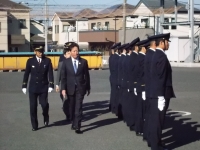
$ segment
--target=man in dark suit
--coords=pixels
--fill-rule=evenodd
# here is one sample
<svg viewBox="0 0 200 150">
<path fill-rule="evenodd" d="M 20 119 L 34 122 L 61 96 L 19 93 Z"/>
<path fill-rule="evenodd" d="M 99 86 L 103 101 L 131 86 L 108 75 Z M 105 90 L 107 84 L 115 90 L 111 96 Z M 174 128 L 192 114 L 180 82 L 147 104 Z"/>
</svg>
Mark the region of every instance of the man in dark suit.
<svg viewBox="0 0 200 150">
<path fill-rule="evenodd" d="M 48 126 L 49 120 L 49 115 L 48 113 L 49 109 L 48 96 L 48 92 L 52 92 L 52 91 L 54 87 L 54 81 L 52 65 L 51 60 L 43 55 L 44 50 L 43 46 L 35 49 L 35 55 L 33 58 L 29 58 L 26 64 L 26 67 L 23 80 L 22 90 L 25 95 L 27 90 L 27 85 L 29 77 L 31 74 L 31 78 L 29 84 L 29 92 L 30 108 L 30 112 L 32 127 L 32 131 L 36 131 L 38 128 L 37 109 L 37 100 L 39 97 L 39 103 L 41 104 L 43 112 L 45 126 Z"/>
<path fill-rule="evenodd" d="M 63 62 L 61 74 L 61 87 L 62 93 L 64 97 L 68 96 L 69 100 L 70 110 L 70 114 L 72 122 L 72 129 L 73 131 L 74 129 L 77 134 L 81 134 L 83 132 L 79 129 L 81 128 L 82 112 L 82 105 L 84 97 L 85 94 L 89 95 L 90 93 L 90 77 L 88 69 L 88 65 L 87 60 L 83 59 L 84 58 L 79 57 L 79 48 L 78 44 L 72 42 L 69 46 L 71 53 L 71 58 L 65 59 Z"/>
<path fill-rule="evenodd" d="M 71 56 L 69 47 L 67 45 L 71 42 L 67 42 L 66 44 L 65 42 L 63 53 L 60 57 L 59 61 L 58 66 L 57 74 L 55 84 L 56 82 L 56 92 L 59 92 L 60 94 L 60 98 L 61 98 L 63 103 L 63 107 L 62 108 L 64 113 L 66 117 L 66 120 L 69 121 L 70 121 L 69 105 L 69 99 L 68 101 L 67 97 L 63 98 L 62 91 L 60 89 L 61 76 L 61 72 L 63 61 L 64 60 L 68 58 L 70 58 L 70 56 Z M 64 58 L 61 57 L 65 56 L 64 57 Z"/>
<path fill-rule="evenodd" d="M 168 42 L 170 37 L 170 34 L 160 34 L 162 35 L 157 35 L 156 40 L 156 46 L 157 46 L 155 54 L 153 56 L 151 66 L 151 76 L 150 103 L 150 118 L 151 122 L 149 125 L 150 135 L 150 139 L 151 149 L 154 150 L 162 150 L 165 148 L 164 147 L 161 140 L 162 131 L 164 124 L 165 117 L 166 111 L 169 105 L 170 98 L 176 97 L 175 96 L 172 84 L 172 69 L 167 57 L 165 53 L 166 50 L 168 50 L 169 44 Z"/>
<path fill-rule="evenodd" d="M 144 72 L 145 88 L 146 99 L 145 102 L 145 116 L 144 116 L 145 118 L 143 134 L 143 140 L 148 142 L 149 143 L 148 139 L 149 133 L 148 125 L 148 121 L 151 121 L 147 118 L 149 118 L 150 112 L 149 113 L 150 106 L 149 102 L 150 96 L 150 87 L 151 89 L 150 82 L 151 81 L 150 74 L 152 58 L 155 52 L 156 46 L 156 45 L 155 41 L 154 36 L 150 36 L 152 37 L 148 37 L 150 44 L 149 42 L 150 46 L 150 47 L 147 51 L 144 63 Z"/>
<path fill-rule="evenodd" d="M 111 88 L 110 96 L 110 100 L 109 109 L 111 111 L 112 106 L 111 106 L 113 103 L 115 95 L 115 89 L 113 89 L 113 85 L 114 85 L 113 81 L 114 71 L 115 70 L 114 65 L 114 61 L 116 61 L 112 58 L 115 58 L 115 48 L 120 45 L 121 45 L 121 42 L 114 44 L 111 48 L 111 53 L 109 59 L 109 63 L 110 77 L 109 79 Z"/>
<path fill-rule="evenodd" d="M 128 105 L 129 107 L 127 108 L 129 116 L 128 118 L 129 118 L 127 123 L 130 128 L 131 132 L 132 131 L 134 130 L 135 120 L 136 100 L 136 74 L 136 60 L 138 56 L 138 48 L 137 44 L 140 40 L 139 37 L 138 37 L 130 43 L 130 47 L 132 47 L 133 51 L 130 56 L 130 60 L 127 70 L 128 68 L 129 72 L 127 78 L 127 85 L 129 93 L 128 100 L 129 98 L 130 105 Z"/>
<path fill-rule="evenodd" d="M 111 77 L 110 79 L 112 86 L 111 85 L 112 91 L 111 89 L 112 93 L 111 108 L 111 112 L 115 114 L 116 116 L 117 114 L 117 107 L 118 93 L 119 95 L 118 90 L 118 61 L 120 57 L 118 51 L 118 49 L 121 45 L 121 43 L 118 43 L 117 46 L 114 47 L 115 53 L 112 58 L 111 65 L 110 72 L 111 70 Z"/>
<path fill-rule="evenodd" d="M 122 45 L 118 48 L 120 53 L 120 56 L 118 62 L 118 77 L 117 82 L 119 97 L 118 95 L 117 106 L 117 113 L 118 119 L 123 119 L 122 104 L 124 97 L 123 98 L 124 87 L 122 87 L 122 83 L 124 79 L 124 62 L 126 58 L 126 51 L 125 46 L 126 48 L 127 44 L 124 44 Z"/>
<path fill-rule="evenodd" d="M 145 110 L 145 102 L 146 98 L 145 91 L 144 71 L 144 63 L 146 52 L 146 44 L 148 44 L 148 40 L 144 40 L 137 43 L 137 44 L 139 47 L 139 53 L 136 62 L 137 74 L 136 78 L 137 78 L 136 88 L 137 96 L 136 101 L 137 105 L 136 110 L 136 114 L 135 127 L 136 135 L 139 136 L 143 135 L 144 118 Z"/>
</svg>

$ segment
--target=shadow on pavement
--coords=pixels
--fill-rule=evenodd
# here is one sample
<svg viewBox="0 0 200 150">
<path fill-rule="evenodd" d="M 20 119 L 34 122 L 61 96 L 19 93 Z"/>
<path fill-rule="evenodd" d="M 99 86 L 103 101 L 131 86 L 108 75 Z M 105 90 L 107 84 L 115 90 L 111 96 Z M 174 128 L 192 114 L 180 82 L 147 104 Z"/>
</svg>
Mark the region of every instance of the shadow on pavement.
<svg viewBox="0 0 200 150">
<path fill-rule="evenodd" d="M 105 101 L 100 101 L 92 102 L 84 103 L 83 106 L 83 117 L 82 122 L 85 122 L 95 118 L 101 115 L 105 115 L 103 114 L 109 113 L 109 108 L 108 110 L 109 103 L 108 105 L 108 100 L 103 100 Z M 48 127 L 57 126 L 62 126 L 70 124 L 70 122 L 65 120 L 59 120 L 61 121 L 57 121 L 49 125 Z"/>
<path fill-rule="evenodd" d="M 84 130 L 81 131 L 86 132 L 97 128 L 109 125 L 119 122 L 121 121 L 117 118 L 111 118 L 109 119 L 108 119 L 97 121 L 88 125 L 82 126 L 85 127 L 90 127 Z"/>
<path fill-rule="evenodd" d="M 177 114 L 178 115 L 170 116 L 173 113 L 167 113 L 167 116 L 165 122 L 165 129 L 171 129 L 169 130 L 163 134 L 163 139 L 164 137 L 167 138 L 162 141 L 167 144 L 167 148 L 172 149 L 174 149 L 200 140 L 200 131 L 198 131 L 198 128 L 200 128 L 200 124 L 197 122 L 191 122 L 191 118 L 187 118 Z M 175 114 L 174 112 L 173 114 Z M 190 122 L 188 122 L 189 120 Z M 177 118 L 178 117 L 180 118 Z"/>
</svg>

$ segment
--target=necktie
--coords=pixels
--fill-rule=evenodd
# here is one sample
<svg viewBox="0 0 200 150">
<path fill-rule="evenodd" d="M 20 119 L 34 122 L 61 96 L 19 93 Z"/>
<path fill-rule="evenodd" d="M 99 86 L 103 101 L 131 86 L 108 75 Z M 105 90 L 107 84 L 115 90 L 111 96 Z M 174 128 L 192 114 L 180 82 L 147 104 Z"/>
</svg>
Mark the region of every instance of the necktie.
<svg viewBox="0 0 200 150">
<path fill-rule="evenodd" d="M 38 61 L 40 65 L 41 62 L 41 59 L 39 57 Z"/>
<path fill-rule="evenodd" d="M 74 62 L 74 70 L 76 74 L 77 71 L 76 61 L 76 59 Z"/>
</svg>

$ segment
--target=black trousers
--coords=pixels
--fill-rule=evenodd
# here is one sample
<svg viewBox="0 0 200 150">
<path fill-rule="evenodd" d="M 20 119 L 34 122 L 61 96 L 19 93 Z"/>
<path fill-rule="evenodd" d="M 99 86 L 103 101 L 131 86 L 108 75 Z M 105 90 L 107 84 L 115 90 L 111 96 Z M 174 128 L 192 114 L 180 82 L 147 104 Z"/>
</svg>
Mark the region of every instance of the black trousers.
<svg viewBox="0 0 200 150">
<path fill-rule="evenodd" d="M 63 111 L 66 116 L 67 119 L 73 118 L 69 116 L 71 116 L 69 110 L 69 99 L 68 98 L 64 98 L 62 94 L 62 91 L 60 91 L 60 97 L 63 103 L 63 108 L 62 106 Z"/>
<path fill-rule="evenodd" d="M 144 122 L 143 137 L 145 139 L 148 141 L 149 141 L 149 123 L 150 119 L 149 121 L 150 111 L 150 101 L 149 103 L 150 99 L 149 97 L 146 97 L 145 104 L 145 110 L 144 119 L 145 121 Z"/>
<path fill-rule="evenodd" d="M 150 102 L 150 106 L 149 127 L 149 131 L 150 135 L 149 136 L 149 140 L 151 147 L 152 150 L 161 150 L 163 149 L 161 144 L 162 132 L 162 131 L 164 124 L 165 117 L 167 108 L 169 107 L 169 99 L 166 99 L 166 104 L 163 110 L 161 112 L 158 108 L 158 99 L 156 98 L 151 98 L 149 102 Z"/>
<path fill-rule="evenodd" d="M 40 103 L 43 111 L 44 121 L 44 122 L 47 121 L 49 121 L 49 117 L 48 113 L 49 109 L 48 96 L 48 92 L 42 93 L 33 93 L 29 92 L 29 97 L 30 107 L 30 111 L 31 123 L 33 128 L 38 128 L 37 110 L 38 100 L 39 97 L 39 105 Z"/>
<path fill-rule="evenodd" d="M 112 83 L 111 89 L 112 87 L 111 92 L 112 90 L 111 95 L 112 93 L 111 98 L 112 98 L 111 103 L 111 112 L 117 115 L 118 109 L 118 103 L 119 89 L 118 90 L 117 85 L 113 84 Z"/>
<path fill-rule="evenodd" d="M 81 125 L 82 117 L 82 102 L 83 104 L 84 95 L 80 94 L 80 93 L 77 87 L 75 89 L 75 93 L 72 95 L 68 95 L 69 100 L 69 104 L 70 120 L 74 121 L 73 122 L 72 124 L 76 129 L 80 129 Z"/>
<path fill-rule="evenodd" d="M 123 119 L 123 111 L 122 113 L 123 108 L 121 107 L 123 107 L 123 103 L 124 97 L 123 98 L 125 89 L 121 88 L 119 89 L 118 89 L 117 104 L 116 115 L 117 115 L 119 119 Z"/>
<path fill-rule="evenodd" d="M 138 92 L 137 95 L 136 102 L 137 100 L 136 114 L 135 127 L 135 131 L 138 132 L 143 133 L 144 123 L 145 106 L 145 102 L 142 98 L 142 92 Z"/>
</svg>

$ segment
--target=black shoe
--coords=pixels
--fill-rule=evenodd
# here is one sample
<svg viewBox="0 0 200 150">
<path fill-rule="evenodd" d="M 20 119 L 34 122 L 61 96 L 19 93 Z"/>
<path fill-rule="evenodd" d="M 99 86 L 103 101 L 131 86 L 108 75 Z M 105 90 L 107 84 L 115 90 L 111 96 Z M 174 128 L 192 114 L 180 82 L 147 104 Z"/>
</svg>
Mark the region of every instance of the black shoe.
<svg viewBox="0 0 200 150">
<path fill-rule="evenodd" d="M 151 147 L 151 144 L 149 142 L 147 143 L 148 147 Z"/>
<path fill-rule="evenodd" d="M 37 128 L 32 128 L 32 131 L 37 131 L 39 129 Z"/>
<path fill-rule="evenodd" d="M 147 141 L 146 138 L 143 138 L 143 141 L 146 142 Z"/>
<path fill-rule="evenodd" d="M 45 127 L 47 127 L 49 123 L 49 121 L 45 121 L 44 123 Z"/>
<path fill-rule="evenodd" d="M 76 130 L 75 126 L 72 125 L 71 128 L 71 130 Z"/>
<path fill-rule="evenodd" d="M 135 131 L 134 126 L 131 126 L 129 127 L 130 131 L 134 131 L 134 129 Z"/>
<path fill-rule="evenodd" d="M 136 136 L 142 136 L 143 134 L 144 133 L 136 132 Z"/>
<path fill-rule="evenodd" d="M 83 134 L 83 133 L 80 129 L 76 129 L 75 132 L 75 133 L 79 134 Z"/>
</svg>

